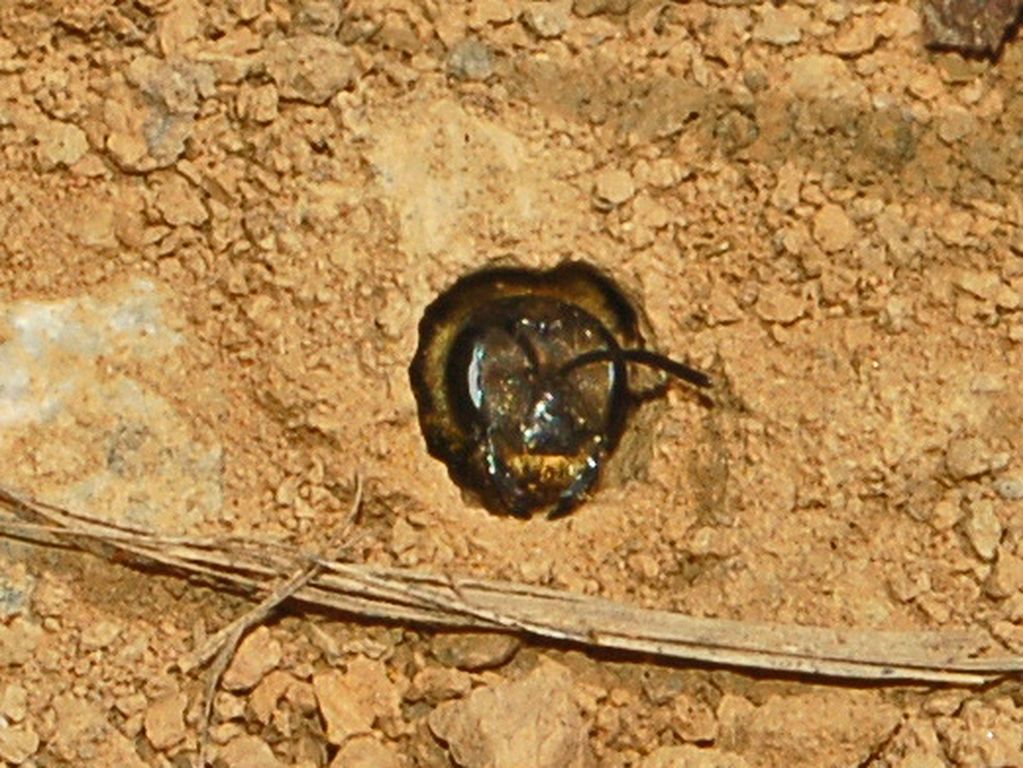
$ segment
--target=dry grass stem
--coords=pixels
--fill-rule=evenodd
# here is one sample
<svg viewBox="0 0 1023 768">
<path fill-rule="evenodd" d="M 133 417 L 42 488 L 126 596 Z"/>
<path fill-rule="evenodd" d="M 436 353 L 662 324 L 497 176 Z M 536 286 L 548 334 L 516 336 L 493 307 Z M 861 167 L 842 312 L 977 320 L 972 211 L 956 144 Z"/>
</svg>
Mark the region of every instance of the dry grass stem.
<svg viewBox="0 0 1023 768">
<path fill-rule="evenodd" d="M 219 632 L 181 664 L 184 669 L 219 659 L 211 669 L 213 691 L 243 635 L 288 599 L 317 610 L 335 611 L 366 619 L 429 626 L 524 633 L 542 639 L 569 642 L 586 648 L 637 652 L 669 660 L 701 662 L 763 671 L 848 679 L 974 685 L 1023 670 L 1023 657 L 1009 654 L 981 629 L 930 631 L 889 631 L 780 625 L 694 617 L 668 611 L 655 610 L 532 585 L 362 565 L 335 559 L 329 552 L 315 557 L 277 542 L 169 536 L 109 524 L 24 498 L 0 487 L 0 536 L 46 545 L 77 549 L 142 570 L 156 566 L 190 577 L 201 577 L 263 599 L 249 612 Z M 339 533 L 338 546 L 351 534 L 351 519 Z M 360 484 L 352 510 L 353 519 L 361 499 Z M 213 693 L 207 689 L 207 708 Z"/>
</svg>

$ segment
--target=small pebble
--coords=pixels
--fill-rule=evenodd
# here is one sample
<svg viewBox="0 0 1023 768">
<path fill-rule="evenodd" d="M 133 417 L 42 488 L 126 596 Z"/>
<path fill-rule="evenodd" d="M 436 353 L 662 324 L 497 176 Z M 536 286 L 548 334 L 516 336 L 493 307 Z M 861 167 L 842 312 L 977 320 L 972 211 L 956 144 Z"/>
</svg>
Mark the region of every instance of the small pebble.
<svg viewBox="0 0 1023 768">
<path fill-rule="evenodd" d="M 573 0 L 572 9 L 575 14 L 584 18 L 602 14 L 615 15 L 620 15 L 626 13 L 636 0 Z"/>
<path fill-rule="evenodd" d="M 1012 457 L 1010 453 L 1006 451 L 999 451 L 991 454 L 989 458 L 989 466 L 992 473 L 1000 472 L 1008 467 Z"/>
<path fill-rule="evenodd" d="M 993 559 L 1000 543 L 1003 529 L 992 504 L 989 500 L 981 499 L 971 505 L 970 513 L 965 522 L 965 533 L 973 549 L 982 560 L 989 561 Z"/>
<path fill-rule="evenodd" d="M 33 658 L 39 645 L 43 632 L 42 627 L 32 621 L 28 621 L 23 617 L 17 617 L 8 624 L 0 624 L 0 667 L 23 665 Z"/>
<path fill-rule="evenodd" d="M 790 75 L 789 86 L 794 96 L 801 99 L 826 99 L 846 96 L 855 89 L 855 81 L 846 63 L 837 56 L 818 54 L 807 54 L 794 59 L 789 66 Z"/>
<path fill-rule="evenodd" d="M 944 110 L 939 118 L 937 126 L 938 136 L 946 143 L 953 144 L 968 136 L 972 135 L 976 128 L 977 121 L 971 112 L 962 107 L 953 105 Z"/>
<path fill-rule="evenodd" d="M 246 710 L 246 700 L 242 696 L 229 693 L 225 691 L 219 691 L 216 695 L 214 701 L 214 713 L 219 720 L 225 722 L 244 719 Z"/>
<path fill-rule="evenodd" d="M 878 33 L 874 19 L 868 16 L 856 18 L 851 28 L 839 34 L 835 39 L 834 48 L 835 52 L 842 56 L 849 57 L 858 56 L 873 49 L 878 39 Z"/>
<path fill-rule="evenodd" d="M 71 166 L 83 157 L 88 150 L 89 146 L 85 132 L 76 125 L 57 121 L 46 122 L 37 132 L 38 150 L 39 161 L 46 170 L 59 166 Z"/>
<path fill-rule="evenodd" d="M 354 736 L 371 733 L 374 719 L 372 710 L 362 696 L 349 685 L 342 673 L 335 670 L 314 677 L 313 685 L 322 717 L 326 726 L 326 740 L 332 744 L 341 744 Z"/>
<path fill-rule="evenodd" d="M 601 210 L 610 211 L 631 199 L 635 193 L 635 185 L 631 174 L 621 169 L 605 169 L 598 174 L 595 180 L 594 187 L 595 204 Z"/>
<path fill-rule="evenodd" d="M 951 477 L 956 480 L 961 480 L 979 476 L 990 470 L 991 465 L 988 448 L 980 439 L 973 437 L 955 438 L 949 442 L 946 452 L 946 467 Z"/>
<path fill-rule="evenodd" d="M 520 642 L 515 636 L 493 633 L 455 633 L 435 635 L 431 645 L 432 653 L 443 665 L 465 670 L 474 671 L 498 667 L 508 662 L 518 650 Z"/>
<path fill-rule="evenodd" d="M 823 250 L 830 253 L 844 250 L 850 247 L 858 235 L 857 228 L 841 206 L 829 203 L 822 206 L 813 219 L 813 236 Z"/>
<path fill-rule="evenodd" d="M 200 226 L 208 219 L 208 214 L 198 190 L 180 175 L 172 175 L 160 186 L 155 203 L 157 209 L 162 215 L 165 222 L 172 226 L 181 226 L 185 225 Z"/>
<path fill-rule="evenodd" d="M 375 718 L 397 717 L 399 712 L 400 699 L 394 686 L 388 678 L 384 664 L 380 661 L 358 658 L 349 663 L 347 672 L 332 670 L 313 676 L 313 687 L 320 712 L 326 725 L 326 737 L 330 744 L 341 745 L 354 736 L 372 733 Z"/>
<path fill-rule="evenodd" d="M 566 31 L 568 23 L 567 6 L 561 2 L 531 2 L 526 7 L 522 15 L 523 24 L 538 37 L 544 39 L 550 39 L 560 37 Z"/>
<path fill-rule="evenodd" d="M 1023 592 L 1019 592 L 1010 596 L 1004 603 L 1002 607 L 1003 613 L 1006 618 L 1016 624 L 1023 624 Z"/>
<path fill-rule="evenodd" d="M 770 4 L 763 4 L 758 12 L 760 16 L 760 20 L 753 30 L 753 39 L 781 46 L 789 45 L 800 42 L 802 36 L 802 27 L 808 23 L 808 15 L 805 10 L 788 4 L 777 7 Z"/>
<path fill-rule="evenodd" d="M 789 162 L 782 166 L 778 171 L 776 185 L 771 197 L 772 204 L 780 210 L 786 212 L 794 210 L 800 201 L 800 191 L 803 180 L 803 171 L 797 164 Z"/>
<path fill-rule="evenodd" d="M 267 674 L 278 666 L 282 656 L 281 643 L 273 638 L 269 629 L 265 625 L 256 629 L 241 642 L 230 665 L 223 675 L 223 687 L 229 691 L 242 691 L 251 689 Z"/>
<path fill-rule="evenodd" d="M 443 667 L 428 666 L 417 673 L 413 679 L 405 697 L 409 701 L 425 701 L 433 706 L 439 702 L 464 696 L 472 689 L 472 678 L 470 674 L 460 670 Z"/>
<path fill-rule="evenodd" d="M 759 294 L 755 308 L 759 316 L 766 321 L 778 323 L 785 325 L 793 323 L 804 315 L 805 309 L 805 303 L 802 298 L 778 286 L 766 286 Z"/>
<path fill-rule="evenodd" d="M 999 553 L 998 558 L 985 585 L 985 591 L 991 596 L 997 599 L 1006 598 L 1023 589 L 1023 558 L 1009 553 L 1003 548 Z"/>
<path fill-rule="evenodd" d="M 453 46 L 449 54 L 447 64 L 447 70 L 450 75 L 460 80 L 473 81 L 483 81 L 490 77 L 493 72 L 494 60 L 491 49 L 483 42 L 476 38 L 469 37 L 460 41 Z"/>
<path fill-rule="evenodd" d="M 1003 642 L 1010 650 L 1017 654 L 1023 654 L 1023 626 L 1007 621 L 996 621 L 991 624 L 990 629 L 992 635 Z M 988 730 L 988 739 L 993 732 Z M 998 733 L 1004 732 L 1001 728 Z"/>
<path fill-rule="evenodd" d="M 1012 475 L 1006 475 L 999 478 L 993 483 L 993 488 L 1000 498 L 1009 501 L 1017 501 L 1023 499 L 1023 474 L 1016 474 Z"/>
<path fill-rule="evenodd" d="M 226 768 L 284 768 L 282 763 L 277 759 L 269 745 L 260 738 L 250 735 L 241 735 L 234 739 L 219 751 L 217 757 L 217 764 Z"/>
<path fill-rule="evenodd" d="M 81 645 L 84 650 L 91 651 L 106 648 L 115 641 L 122 631 L 121 626 L 114 622 L 102 620 L 89 625 L 82 631 L 81 640 Z"/>
<path fill-rule="evenodd" d="M 330 764 L 330 768 L 400 768 L 402 763 L 400 758 L 393 748 L 369 736 L 364 736 L 352 739 L 345 743 Z"/>
<path fill-rule="evenodd" d="M 13 683 L 6 687 L 2 696 L 0 696 L 0 714 L 9 721 L 17 723 L 22 722 L 27 714 L 28 693 L 26 689 L 17 683 Z"/>
<path fill-rule="evenodd" d="M 933 716 L 939 716 L 950 717 L 962 706 L 964 696 L 961 692 L 954 691 L 940 691 L 933 694 L 924 702 L 923 708 L 926 713 Z"/>
<path fill-rule="evenodd" d="M 20 565 L 10 569 L 8 573 L 0 574 L 0 621 L 7 622 L 25 612 L 32 594 L 34 581 L 25 571 L 24 567 Z"/>
<path fill-rule="evenodd" d="M 184 720 L 184 711 L 187 704 L 187 696 L 183 693 L 176 693 L 157 700 L 151 704 L 146 711 L 144 719 L 145 734 L 156 751 L 168 749 L 184 741 L 187 735 Z"/>
<path fill-rule="evenodd" d="M 718 748 L 698 746 L 691 744 L 684 745 L 660 746 L 653 751 L 638 764 L 639 768 L 751 768 L 750 763 L 741 755 Z"/>
<path fill-rule="evenodd" d="M 711 743 L 718 737 L 718 724 L 714 712 L 709 705 L 686 693 L 682 693 L 674 701 L 671 706 L 671 727 L 674 732 L 682 741 Z"/>
<path fill-rule="evenodd" d="M 291 37 L 285 37 L 266 48 L 266 72 L 274 82 L 281 97 L 313 104 L 323 104 L 354 82 L 357 74 L 356 59 L 349 48 L 336 39 L 319 35 L 304 34 Z"/>
<path fill-rule="evenodd" d="M 467 698 L 439 704 L 426 719 L 430 729 L 437 738 L 448 745 L 454 763 L 463 766 L 488 766 L 492 768 L 518 768 L 525 765 L 534 768 L 580 768 L 593 764 L 588 749 L 587 728 L 582 716 L 572 674 L 566 667 L 545 660 L 523 677 L 475 689 Z"/>
<path fill-rule="evenodd" d="M 276 670 L 269 673 L 256 687 L 248 699 L 248 705 L 256 719 L 263 725 L 268 725 L 279 701 L 284 697 L 289 688 L 298 682 L 289 673 L 280 670 Z"/>
<path fill-rule="evenodd" d="M 38 751 L 40 741 L 38 736 L 32 728 L 18 727 L 0 727 L 0 759 L 11 765 L 18 766 L 22 765 Z"/>
<path fill-rule="evenodd" d="M 986 301 L 992 301 L 1001 284 L 1000 276 L 995 272 L 976 272 L 971 271 L 960 274 L 954 281 L 957 287 L 979 299 Z"/>
<path fill-rule="evenodd" d="M 147 700 L 144 694 L 140 692 L 136 692 L 116 698 L 114 702 L 114 706 L 118 712 L 127 717 L 131 717 L 139 714 L 145 710 L 148 704 Z"/>
</svg>

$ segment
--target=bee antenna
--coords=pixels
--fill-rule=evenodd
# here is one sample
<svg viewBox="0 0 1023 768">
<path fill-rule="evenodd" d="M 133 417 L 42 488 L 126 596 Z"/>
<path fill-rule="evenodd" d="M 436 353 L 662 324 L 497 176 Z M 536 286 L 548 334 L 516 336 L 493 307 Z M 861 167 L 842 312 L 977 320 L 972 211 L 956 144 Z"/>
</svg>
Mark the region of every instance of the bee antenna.
<svg viewBox="0 0 1023 768">
<path fill-rule="evenodd" d="M 700 371 L 685 364 L 672 359 L 664 355 L 643 349 L 621 349 L 621 356 L 628 361 L 660 370 L 695 386 L 708 389 L 712 383 L 710 377 Z"/>
<path fill-rule="evenodd" d="M 638 348 L 626 349 L 616 348 L 595 350 L 580 355 L 567 363 L 561 370 L 562 375 L 574 369 L 598 362 L 611 362 L 618 360 L 634 363 L 657 369 L 700 388 L 709 388 L 712 383 L 710 377 L 698 370 L 661 354 Z"/>
</svg>

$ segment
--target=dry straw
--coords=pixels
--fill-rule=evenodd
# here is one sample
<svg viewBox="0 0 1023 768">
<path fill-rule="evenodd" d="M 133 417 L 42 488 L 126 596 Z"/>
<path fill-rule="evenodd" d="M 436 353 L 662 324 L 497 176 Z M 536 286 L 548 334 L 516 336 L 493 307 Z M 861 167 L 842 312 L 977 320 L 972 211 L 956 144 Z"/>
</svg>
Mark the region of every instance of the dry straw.
<svg viewBox="0 0 1023 768">
<path fill-rule="evenodd" d="M 8 538 L 79 550 L 144 572 L 157 568 L 244 592 L 260 603 L 252 612 L 211 639 L 210 647 L 199 648 L 183 666 L 205 664 L 282 602 L 361 618 L 427 627 L 469 629 L 516 633 L 586 648 L 637 653 L 664 660 L 688 661 L 770 672 L 845 679 L 975 685 L 1023 670 L 1023 657 L 1008 654 L 983 630 L 885 631 L 781 625 L 695 617 L 530 585 L 364 565 L 304 553 L 288 545 L 235 538 L 176 537 L 115 525 L 26 498 L 0 487 L 0 535 Z"/>
</svg>

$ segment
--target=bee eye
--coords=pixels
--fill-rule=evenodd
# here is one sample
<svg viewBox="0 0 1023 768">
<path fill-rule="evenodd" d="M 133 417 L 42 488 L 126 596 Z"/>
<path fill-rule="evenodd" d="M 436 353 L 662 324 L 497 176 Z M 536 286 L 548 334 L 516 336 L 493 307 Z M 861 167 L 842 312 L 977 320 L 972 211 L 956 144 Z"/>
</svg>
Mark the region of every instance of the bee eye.
<svg viewBox="0 0 1023 768">
<path fill-rule="evenodd" d="M 629 364 L 653 367 L 700 385 L 705 375 L 642 348 L 637 313 L 612 282 L 588 265 L 570 263 L 546 272 L 504 269 L 481 272 L 463 278 L 428 307 L 421 322 L 419 345 L 409 372 L 429 453 L 445 463 L 453 480 L 494 512 L 526 517 L 540 510 L 556 516 L 572 510 L 595 490 L 603 467 L 617 447 L 636 399 L 629 390 Z"/>
<path fill-rule="evenodd" d="M 529 352 L 511 335 L 498 328 L 490 328 L 462 342 L 466 347 L 465 359 L 453 359 L 450 364 L 454 367 L 453 375 L 457 376 L 464 368 L 467 396 L 476 410 L 483 411 L 491 408 L 493 401 L 519 384 L 520 377 L 528 374 L 531 364 Z"/>
</svg>

